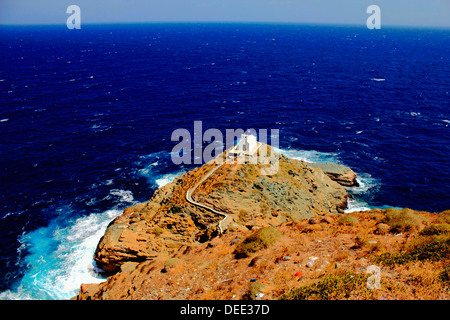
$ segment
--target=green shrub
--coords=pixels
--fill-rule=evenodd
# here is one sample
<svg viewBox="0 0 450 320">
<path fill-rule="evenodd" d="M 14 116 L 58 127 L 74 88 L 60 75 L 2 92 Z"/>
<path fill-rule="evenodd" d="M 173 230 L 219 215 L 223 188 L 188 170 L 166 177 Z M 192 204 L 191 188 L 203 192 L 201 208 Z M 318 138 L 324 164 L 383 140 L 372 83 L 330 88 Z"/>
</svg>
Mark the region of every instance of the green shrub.
<svg viewBox="0 0 450 320">
<path fill-rule="evenodd" d="M 440 220 L 445 223 L 450 223 L 450 210 L 446 210 L 442 212 L 439 215 L 439 220 Z"/>
<path fill-rule="evenodd" d="M 261 284 L 263 283 L 253 282 L 251 282 L 245 295 L 243 296 L 244 300 L 254 300 L 259 292 L 265 287 Z"/>
<path fill-rule="evenodd" d="M 252 254 L 260 250 L 268 247 L 274 243 L 281 235 L 281 233 L 273 227 L 267 227 L 259 229 L 248 237 L 238 244 L 234 252 L 236 258 L 243 258 L 248 257 Z"/>
<path fill-rule="evenodd" d="M 164 229 L 160 228 L 162 227 L 156 226 L 151 230 L 151 234 L 152 233 L 156 236 L 160 236 L 163 232 L 164 234 Z"/>
<path fill-rule="evenodd" d="M 366 286 L 367 278 L 371 275 L 365 274 L 355 274 L 348 271 L 342 271 L 332 274 L 326 275 L 317 282 L 310 285 L 301 286 L 300 288 L 290 290 L 290 291 L 281 297 L 282 300 L 307 300 L 311 299 L 318 300 L 323 300 L 342 299 L 349 298 L 351 293 L 356 290 L 360 290 L 365 291 L 370 294 L 370 293 Z"/>
<path fill-rule="evenodd" d="M 379 262 L 387 265 L 402 264 L 414 261 L 428 260 L 437 261 L 447 258 L 450 254 L 450 235 L 445 235 L 426 237 L 422 237 L 415 241 L 409 250 L 405 252 L 395 253 L 385 253 L 379 256 L 375 257 L 375 262 Z"/>
<path fill-rule="evenodd" d="M 355 216 L 351 215 L 342 215 L 337 219 L 337 223 L 341 225 L 355 225 L 357 222 L 358 224 L 358 220 Z"/>
<path fill-rule="evenodd" d="M 438 235 L 450 233 L 450 225 L 448 224 L 434 224 L 424 228 L 420 233 L 419 231 L 419 235 L 425 236 Z"/>
<path fill-rule="evenodd" d="M 247 211 L 245 209 L 241 209 L 238 216 L 240 221 L 244 222 L 244 223 L 248 221 L 248 215 L 249 215 Z"/>
<path fill-rule="evenodd" d="M 389 224 L 393 229 L 397 231 L 402 232 L 419 229 L 422 224 L 426 219 L 416 212 L 408 208 L 402 209 L 398 209 L 390 208 L 385 210 L 385 214 L 386 218 L 385 223 Z"/>
</svg>

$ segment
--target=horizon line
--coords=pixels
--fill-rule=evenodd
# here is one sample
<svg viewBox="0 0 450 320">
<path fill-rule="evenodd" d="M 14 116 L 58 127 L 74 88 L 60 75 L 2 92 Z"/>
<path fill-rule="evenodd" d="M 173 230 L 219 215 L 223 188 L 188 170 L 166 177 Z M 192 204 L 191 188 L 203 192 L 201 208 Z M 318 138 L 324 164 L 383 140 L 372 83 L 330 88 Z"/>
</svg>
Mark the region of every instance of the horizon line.
<svg viewBox="0 0 450 320">
<path fill-rule="evenodd" d="M 90 22 L 82 23 L 82 25 L 129 25 L 152 24 L 256 24 L 279 25 L 293 25 L 314 26 L 353 27 L 362 27 L 366 28 L 366 23 L 350 23 L 336 22 L 332 23 L 318 22 L 300 22 L 278 21 L 187 21 L 181 20 L 179 21 L 138 21 L 104 22 Z M 425 29 L 450 29 L 450 26 L 432 25 L 415 25 L 393 24 L 382 24 L 381 31 L 383 27 L 394 28 L 402 28 Z M 42 23 L 0 23 L 0 27 L 4 26 L 11 27 L 15 26 L 19 27 L 46 26 L 66 26 L 65 23 L 44 22 Z"/>
</svg>

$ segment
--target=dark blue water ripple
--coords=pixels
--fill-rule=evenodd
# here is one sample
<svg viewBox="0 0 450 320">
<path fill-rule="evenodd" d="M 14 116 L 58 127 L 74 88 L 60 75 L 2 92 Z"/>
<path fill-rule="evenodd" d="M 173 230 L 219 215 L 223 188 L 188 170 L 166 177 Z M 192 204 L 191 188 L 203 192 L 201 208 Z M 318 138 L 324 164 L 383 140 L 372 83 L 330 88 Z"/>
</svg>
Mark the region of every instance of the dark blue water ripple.
<svg viewBox="0 0 450 320">
<path fill-rule="evenodd" d="M 322 160 L 333 160 L 349 165 L 371 184 L 370 188 L 355 193 L 359 199 L 373 206 L 391 205 L 439 212 L 450 207 L 449 160 L 450 148 L 449 75 L 450 40 L 448 30 L 386 29 L 372 31 L 362 28 L 243 24 L 154 24 L 156 25 L 84 26 L 82 30 L 70 31 L 63 27 L 0 27 L 0 250 L 1 290 L 17 289 L 18 283 L 31 297 L 54 298 L 62 295 L 31 289 L 31 275 L 50 274 L 49 267 L 38 259 L 50 258 L 56 266 L 64 257 L 55 257 L 66 241 L 58 236 L 73 237 L 71 227 L 113 208 L 118 210 L 136 201 L 147 200 L 160 182 L 191 167 L 179 168 L 170 163 L 168 155 L 173 145 L 169 138 L 175 128 L 193 129 L 193 121 L 202 119 L 204 128 L 252 128 L 280 129 L 281 148 Z M 45 251 L 36 250 L 40 246 L 47 246 Z"/>
</svg>

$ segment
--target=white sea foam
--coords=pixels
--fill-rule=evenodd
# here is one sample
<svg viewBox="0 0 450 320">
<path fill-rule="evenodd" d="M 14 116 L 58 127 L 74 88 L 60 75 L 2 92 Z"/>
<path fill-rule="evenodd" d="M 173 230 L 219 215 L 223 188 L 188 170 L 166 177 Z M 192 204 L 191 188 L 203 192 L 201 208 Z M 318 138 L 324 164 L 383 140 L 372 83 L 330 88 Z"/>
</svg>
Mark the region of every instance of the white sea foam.
<svg viewBox="0 0 450 320">
<path fill-rule="evenodd" d="M 155 182 L 158 187 L 158 188 L 163 186 L 173 181 L 178 176 L 183 174 L 185 172 L 183 171 L 179 171 L 179 172 L 167 174 L 162 176 L 159 178 L 155 180 Z"/>
<path fill-rule="evenodd" d="M 110 194 L 114 196 L 118 196 L 120 202 L 130 203 L 134 201 L 134 198 L 132 192 L 127 190 L 113 189 L 111 191 L 110 189 Z"/>
<path fill-rule="evenodd" d="M 381 81 L 385 81 L 387 79 L 381 78 L 371 78 L 372 81 L 381 82 Z"/>
<path fill-rule="evenodd" d="M 15 289 L 0 293 L 0 299 L 67 299 L 76 295 L 82 283 L 97 283 L 105 280 L 96 267 L 93 260 L 93 255 L 98 242 L 103 235 L 110 221 L 122 213 L 122 209 L 117 206 L 109 210 L 99 213 L 94 213 L 81 217 L 70 223 L 58 221 L 53 221 L 47 226 L 25 234 L 19 239 L 21 243 L 19 255 L 27 253 L 24 259 L 28 267 L 25 275 Z M 185 172 L 181 170 L 170 173 L 160 173 L 160 167 L 164 160 L 161 154 L 157 156 L 142 157 L 146 160 L 150 160 L 148 165 L 138 172 L 147 177 L 155 186 L 160 187 L 172 181 L 178 176 Z M 276 151 L 289 157 L 310 162 L 338 162 L 337 154 L 314 151 L 277 149 Z M 132 192 L 128 190 L 116 189 L 111 189 L 108 197 L 121 207 L 135 203 Z M 371 189 L 376 181 L 366 174 L 358 175 L 359 187 L 352 188 L 352 193 L 356 194 L 366 192 Z M 363 201 L 351 198 L 347 212 L 369 209 L 370 207 Z M 60 208 L 59 212 L 63 212 L 66 208 Z M 69 212 L 66 216 L 70 217 L 73 213 Z"/>
<path fill-rule="evenodd" d="M 66 298 L 70 295 L 72 296 L 78 292 L 79 288 L 82 283 L 97 283 L 105 281 L 105 277 L 102 276 L 97 272 L 98 270 L 93 262 L 93 256 L 97 245 L 100 239 L 103 235 L 109 222 L 114 218 L 122 213 L 122 210 L 114 209 L 105 211 L 101 214 L 92 214 L 88 216 L 77 219 L 73 225 L 62 230 L 58 234 L 56 239 L 61 242 L 54 254 L 59 257 L 63 258 L 62 265 L 65 266 L 65 270 L 58 269 L 48 274 L 52 275 L 55 282 L 53 291 L 59 298 Z"/>
<path fill-rule="evenodd" d="M 369 204 L 362 200 L 360 196 L 371 192 L 375 192 L 379 185 L 379 181 L 367 173 L 357 173 L 357 177 L 358 187 L 349 187 L 348 191 L 355 197 L 348 200 L 348 208 L 343 212 L 350 212 L 368 210 L 372 208 Z M 287 150 L 275 148 L 275 151 L 290 158 L 300 160 L 311 163 L 318 163 L 329 162 L 341 164 L 336 153 L 322 152 L 311 150 L 303 150 L 287 149 Z"/>
<path fill-rule="evenodd" d="M 348 199 L 347 205 L 347 209 L 344 210 L 345 213 L 347 213 L 359 211 L 366 211 L 371 209 L 371 207 L 365 202 L 359 199 Z"/>
<path fill-rule="evenodd" d="M 19 251 L 26 249 L 28 254 L 25 258 L 28 268 L 17 288 L 0 293 L 0 299 L 68 299 L 76 295 L 82 283 L 97 283 L 107 280 L 98 271 L 93 260 L 95 249 L 100 239 L 103 235 L 110 221 L 122 213 L 121 209 L 116 208 L 100 213 L 95 213 L 79 218 L 67 226 L 61 226 L 61 221 L 53 221 L 47 226 L 25 234 L 19 239 L 22 244 Z"/>
<path fill-rule="evenodd" d="M 358 173 L 356 179 L 359 185 L 359 186 L 355 187 L 351 187 L 350 189 L 353 194 L 360 194 L 368 192 L 372 189 L 379 185 L 379 182 L 369 174 L 367 173 Z"/>
<path fill-rule="evenodd" d="M 13 290 L 8 290 L 1 292 L 0 293 L 0 300 L 31 300 L 35 299 L 33 297 L 28 290 L 23 287 L 23 285 L 20 285 L 17 289 Z"/>
<path fill-rule="evenodd" d="M 139 174 L 147 178 L 148 182 L 152 185 L 159 188 L 173 181 L 176 177 L 181 175 L 185 173 L 185 170 L 181 169 L 174 172 L 163 172 L 167 167 L 171 160 L 171 154 L 166 152 L 161 151 L 161 152 L 154 153 L 139 157 L 146 162 L 145 167 L 139 170 Z"/>
<path fill-rule="evenodd" d="M 336 153 L 326 152 L 321 152 L 313 150 L 308 150 L 286 149 L 280 149 L 275 147 L 274 150 L 278 153 L 286 156 L 286 157 L 311 163 L 319 163 L 328 162 L 339 163 L 339 161 Z"/>
<path fill-rule="evenodd" d="M 358 183 L 358 187 L 349 187 L 348 189 L 350 193 L 355 197 L 348 199 L 347 205 L 347 209 L 343 211 L 346 213 L 358 211 L 364 211 L 369 210 L 374 208 L 366 202 L 360 198 L 361 195 L 366 194 L 372 192 L 376 192 L 376 190 L 379 186 L 379 181 L 371 176 L 372 175 L 365 173 L 361 173 L 363 174 L 358 174 L 356 179 Z"/>
<path fill-rule="evenodd" d="M 99 124 L 95 124 L 90 127 L 94 132 L 98 133 L 106 131 L 112 128 L 111 127 L 111 126 Z"/>
<path fill-rule="evenodd" d="M 7 118 L 4 119 L 2 119 L 1 118 L 0 123 L 2 122 L 6 122 L 10 120 Z"/>
</svg>

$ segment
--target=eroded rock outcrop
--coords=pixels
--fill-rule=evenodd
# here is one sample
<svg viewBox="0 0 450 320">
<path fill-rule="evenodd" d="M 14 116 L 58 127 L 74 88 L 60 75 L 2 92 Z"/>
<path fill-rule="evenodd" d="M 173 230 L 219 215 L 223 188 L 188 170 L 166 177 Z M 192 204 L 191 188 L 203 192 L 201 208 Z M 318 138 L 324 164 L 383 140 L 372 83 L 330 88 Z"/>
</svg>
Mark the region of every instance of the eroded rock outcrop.
<svg viewBox="0 0 450 320">
<path fill-rule="evenodd" d="M 279 155 L 279 171 L 272 175 L 261 175 L 261 166 L 254 164 L 224 164 L 218 169 L 196 189 L 193 200 L 205 204 L 232 217 L 224 233 L 240 230 L 250 230 L 255 227 L 273 226 L 288 222 L 325 214 L 334 214 L 342 211 L 347 205 L 347 191 L 343 186 L 331 179 L 323 170 L 305 162 L 292 159 Z M 112 221 L 98 244 L 94 258 L 98 266 L 111 275 L 121 271 L 121 267 L 126 263 L 140 263 L 153 260 L 160 256 L 170 256 L 184 246 L 194 243 L 203 243 L 219 235 L 218 224 L 223 217 L 186 201 L 186 192 L 200 181 L 215 165 L 208 163 L 179 177 L 174 181 L 156 191 L 149 201 L 126 209 L 123 214 Z"/>
<path fill-rule="evenodd" d="M 350 168 L 343 165 L 332 163 L 311 163 L 310 166 L 315 168 L 319 168 L 323 170 L 325 174 L 326 174 L 333 180 L 344 186 L 351 187 L 358 186 L 358 183 L 356 179 L 356 173 Z"/>
</svg>

